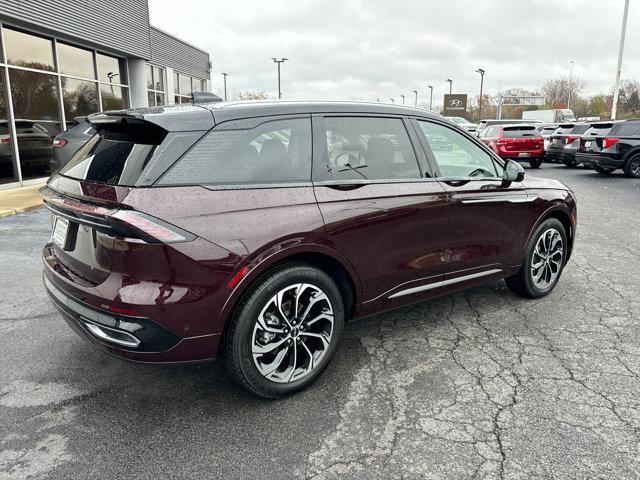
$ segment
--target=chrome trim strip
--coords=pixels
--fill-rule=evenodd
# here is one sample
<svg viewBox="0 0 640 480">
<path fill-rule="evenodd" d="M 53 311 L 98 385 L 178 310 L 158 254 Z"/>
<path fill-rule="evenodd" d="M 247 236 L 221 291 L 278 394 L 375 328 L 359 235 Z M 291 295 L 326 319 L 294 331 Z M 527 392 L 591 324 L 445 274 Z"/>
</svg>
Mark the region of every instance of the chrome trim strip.
<svg viewBox="0 0 640 480">
<path fill-rule="evenodd" d="M 502 197 L 475 199 L 467 199 L 461 200 L 461 203 L 466 204 L 489 203 L 505 202 L 514 203 L 526 203 L 534 201 L 537 198 L 533 196 L 528 196 L 524 197 Z"/>
<path fill-rule="evenodd" d="M 501 269 L 493 269 L 484 271 L 455 278 L 428 284 L 399 291 L 389 296 L 389 299 L 397 298 L 405 296 L 424 291 L 426 291 L 474 279 L 503 272 Z"/>
<path fill-rule="evenodd" d="M 140 341 L 134 336 L 127 332 L 99 325 L 82 318 L 84 324 L 88 331 L 98 338 L 107 342 L 113 343 L 115 344 L 132 348 L 136 348 L 140 345 Z M 109 330 L 131 338 L 129 341 L 115 338 L 109 335 Z"/>
</svg>

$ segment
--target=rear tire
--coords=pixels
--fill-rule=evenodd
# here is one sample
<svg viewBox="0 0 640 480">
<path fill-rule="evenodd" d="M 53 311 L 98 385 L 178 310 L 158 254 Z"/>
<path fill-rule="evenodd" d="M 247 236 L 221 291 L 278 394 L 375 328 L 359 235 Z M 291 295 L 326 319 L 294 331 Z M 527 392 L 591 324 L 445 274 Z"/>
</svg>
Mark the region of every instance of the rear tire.
<svg viewBox="0 0 640 480">
<path fill-rule="evenodd" d="M 594 166 L 593 169 L 598 173 L 603 175 L 607 175 L 612 173 L 615 169 L 611 168 L 607 168 L 596 166 Z"/>
<path fill-rule="evenodd" d="M 250 292 L 230 321 L 224 335 L 222 357 L 230 376 L 255 395 L 273 399 L 294 393 L 307 387 L 320 375 L 335 353 L 344 325 L 344 308 L 340 292 L 334 281 L 325 272 L 306 265 L 290 265 L 273 272 L 261 280 Z"/>
<path fill-rule="evenodd" d="M 543 160 L 542 158 L 534 158 L 536 159 L 531 159 L 529 162 L 529 164 L 532 169 L 536 169 L 540 168 L 541 164 L 542 164 Z"/>
<path fill-rule="evenodd" d="M 636 178 L 640 178 L 640 154 L 635 155 L 627 161 L 624 167 L 624 172 L 627 177 Z"/>
<path fill-rule="evenodd" d="M 516 274 L 505 279 L 508 288 L 517 294 L 526 298 L 540 298 L 550 293 L 557 283 L 561 275 L 566 259 L 568 243 L 567 234 L 564 227 L 560 221 L 554 218 L 549 218 L 541 223 L 534 231 L 529 239 L 525 248 L 525 257 L 521 268 Z"/>
</svg>

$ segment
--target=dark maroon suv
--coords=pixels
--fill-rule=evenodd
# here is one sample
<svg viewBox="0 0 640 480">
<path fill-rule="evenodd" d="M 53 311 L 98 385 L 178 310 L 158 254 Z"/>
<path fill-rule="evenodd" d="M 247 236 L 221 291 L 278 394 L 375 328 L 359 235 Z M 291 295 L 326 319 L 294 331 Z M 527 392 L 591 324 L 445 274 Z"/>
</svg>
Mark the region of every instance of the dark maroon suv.
<svg viewBox="0 0 640 480">
<path fill-rule="evenodd" d="M 252 392 L 269 398 L 303 389 L 319 375 L 335 352 L 345 321 L 503 278 L 514 292 L 529 298 L 543 297 L 554 288 L 570 255 L 576 231 L 576 203 L 570 190 L 555 180 L 527 179 L 519 163 L 501 159 L 477 139 L 440 116 L 423 110 L 390 105 L 359 103 L 331 103 L 256 102 L 199 104 L 95 114 L 88 119 L 97 132 L 41 190 L 54 222 L 51 240 L 44 248 L 44 285 L 69 325 L 97 348 L 127 359 L 146 362 L 196 361 L 221 356 L 233 376 Z"/>
</svg>

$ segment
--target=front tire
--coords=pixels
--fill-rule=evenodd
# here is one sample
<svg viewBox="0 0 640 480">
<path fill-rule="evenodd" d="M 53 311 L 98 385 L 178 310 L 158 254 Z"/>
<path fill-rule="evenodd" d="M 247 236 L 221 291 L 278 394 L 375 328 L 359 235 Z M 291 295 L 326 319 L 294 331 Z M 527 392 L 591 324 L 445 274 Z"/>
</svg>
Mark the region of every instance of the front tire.
<svg viewBox="0 0 640 480">
<path fill-rule="evenodd" d="M 223 360 L 231 376 L 239 383 L 256 395 L 268 398 L 278 398 L 306 388 L 317 378 L 328 364 L 336 350 L 344 325 L 344 309 L 341 294 L 335 283 L 325 272 L 306 265 L 291 265 L 269 274 L 253 288 L 230 321 L 223 340 Z"/>
<path fill-rule="evenodd" d="M 519 271 L 514 275 L 505 279 L 507 286 L 515 293 L 526 298 L 540 298 L 550 293 L 558 282 L 567 258 L 568 238 L 564 227 L 560 221 L 554 218 L 549 218 L 541 223 L 535 230 L 528 241 L 525 250 L 525 256 L 523 264 Z"/>
<path fill-rule="evenodd" d="M 627 161 L 624 167 L 624 172 L 627 177 L 636 178 L 640 178 L 640 154 L 634 156 Z"/>
</svg>

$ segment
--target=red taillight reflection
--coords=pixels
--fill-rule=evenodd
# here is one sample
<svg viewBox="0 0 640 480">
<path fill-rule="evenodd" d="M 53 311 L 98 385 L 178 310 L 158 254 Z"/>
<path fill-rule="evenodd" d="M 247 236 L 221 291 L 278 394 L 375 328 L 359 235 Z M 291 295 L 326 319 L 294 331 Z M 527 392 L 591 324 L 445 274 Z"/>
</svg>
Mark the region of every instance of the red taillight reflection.
<svg viewBox="0 0 640 480">
<path fill-rule="evenodd" d="M 10 143 L 11 141 L 11 137 L 8 135 L 1 135 L 0 138 L 0 142 L 6 144 Z"/>
<path fill-rule="evenodd" d="M 574 136 L 567 136 L 566 139 L 566 144 L 568 145 L 572 143 L 580 137 Z"/>
<path fill-rule="evenodd" d="M 228 288 L 232 288 L 236 286 L 243 277 L 248 273 L 249 269 L 249 267 L 245 266 L 240 269 L 228 283 Z"/>
<path fill-rule="evenodd" d="M 99 306 L 109 311 L 110 312 L 124 315 L 131 316 L 141 317 L 142 315 L 138 312 L 134 310 L 115 306 L 113 305 L 109 305 L 103 304 Z"/>
<path fill-rule="evenodd" d="M 612 146 L 620 140 L 619 138 L 611 137 L 605 137 L 603 140 L 603 147 L 604 149 L 608 148 Z"/>
<path fill-rule="evenodd" d="M 67 140 L 63 139 L 54 139 L 53 143 L 53 147 L 55 148 L 59 148 L 64 146 L 68 143 Z"/>
</svg>

